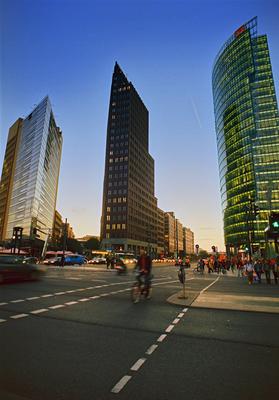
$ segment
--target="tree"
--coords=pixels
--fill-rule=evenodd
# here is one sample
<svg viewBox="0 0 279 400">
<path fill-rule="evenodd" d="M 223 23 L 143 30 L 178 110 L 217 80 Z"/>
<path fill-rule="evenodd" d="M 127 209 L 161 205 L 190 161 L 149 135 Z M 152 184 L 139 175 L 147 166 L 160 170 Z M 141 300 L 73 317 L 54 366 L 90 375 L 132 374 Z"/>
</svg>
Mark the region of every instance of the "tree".
<svg viewBox="0 0 279 400">
<path fill-rule="evenodd" d="M 69 238 L 68 237 L 66 246 L 68 251 L 70 251 L 74 253 L 81 253 L 82 255 L 83 250 L 82 246 L 79 241 L 78 241 L 75 239 Z"/>
<path fill-rule="evenodd" d="M 209 257 L 209 255 L 207 251 L 202 249 L 200 249 L 199 252 L 198 256 L 200 257 L 198 258 L 205 258 Z"/>
<path fill-rule="evenodd" d="M 87 241 L 85 242 L 84 247 L 89 250 L 99 250 L 100 248 L 100 241 L 96 238 L 92 237 L 94 238 L 91 238 Z"/>
</svg>

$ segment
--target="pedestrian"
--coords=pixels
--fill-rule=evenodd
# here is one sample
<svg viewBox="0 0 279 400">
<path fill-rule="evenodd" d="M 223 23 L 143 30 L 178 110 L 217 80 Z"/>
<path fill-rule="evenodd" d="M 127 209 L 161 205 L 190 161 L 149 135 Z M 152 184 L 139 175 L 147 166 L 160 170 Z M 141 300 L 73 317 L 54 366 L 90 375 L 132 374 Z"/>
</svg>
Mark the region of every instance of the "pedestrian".
<svg viewBox="0 0 279 400">
<path fill-rule="evenodd" d="M 252 261 L 248 260 L 247 263 L 246 263 L 244 268 L 248 278 L 248 282 L 250 286 L 253 282 L 253 277 L 254 269 Z"/>
<path fill-rule="evenodd" d="M 214 264 L 214 271 L 218 273 L 219 275 L 219 263 L 217 259 L 215 259 Z"/>
<path fill-rule="evenodd" d="M 110 265 L 111 267 L 109 268 L 114 269 L 115 262 L 115 258 L 113 256 L 111 259 Z"/>
<path fill-rule="evenodd" d="M 258 283 L 261 283 L 261 274 L 263 273 L 263 269 L 262 262 L 260 259 L 257 259 L 254 265 L 254 269 L 258 278 Z"/>
<path fill-rule="evenodd" d="M 106 261 L 107 268 L 108 270 L 111 264 L 111 260 L 109 256 L 107 256 L 106 259 Z"/>
<path fill-rule="evenodd" d="M 236 266 L 236 260 L 233 258 L 231 261 L 231 268 L 232 274 L 234 274 Z"/>
<path fill-rule="evenodd" d="M 271 284 L 271 280 L 270 273 L 271 269 L 270 260 L 266 259 L 265 259 L 263 264 L 263 268 L 265 273 L 267 284 Z"/>
<path fill-rule="evenodd" d="M 278 261 L 274 259 L 271 261 L 273 261 L 271 265 L 271 269 L 273 273 L 274 279 L 275 284 L 278 284 L 278 282 L 279 268 Z"/>
</svg>

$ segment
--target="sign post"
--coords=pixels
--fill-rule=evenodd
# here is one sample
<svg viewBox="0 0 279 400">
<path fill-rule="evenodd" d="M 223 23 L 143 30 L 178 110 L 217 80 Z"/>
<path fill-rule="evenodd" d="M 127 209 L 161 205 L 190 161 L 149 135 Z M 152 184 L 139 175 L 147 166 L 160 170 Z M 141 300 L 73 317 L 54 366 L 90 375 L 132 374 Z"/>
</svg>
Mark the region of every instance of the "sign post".
<svg viewBox="0 0 279 400">
<path fill-rule="evenodd" d="M 188 297 L 187 295 L 186 297 L 186 292 L 185 287 L 186 279 L 185 266 L 181 265 L 178 272 L 178 276 L 179 280 L 183 285 L 183 294 L 182 296 L 178 296 L 179 299 L 187 299 Z"/>
</svg>

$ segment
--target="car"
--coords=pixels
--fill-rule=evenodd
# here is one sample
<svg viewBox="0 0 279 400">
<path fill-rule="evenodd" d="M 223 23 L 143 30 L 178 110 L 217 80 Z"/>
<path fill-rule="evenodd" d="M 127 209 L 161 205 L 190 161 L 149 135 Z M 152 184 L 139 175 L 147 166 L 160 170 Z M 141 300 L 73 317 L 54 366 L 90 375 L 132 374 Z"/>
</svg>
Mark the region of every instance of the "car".
<svg viewBox="0 0 279 400">
<path fill-rule="evenodd" d="M 76 254 L 72 254 L 74 255 L 66 255 L 64 259 L 64 264 L 65 266 L 74 265 L 81 265 L 87 263 L 87 260 L 85 256 Z M 43 263 L 47 265 L 54 265 L 61 266 L 62 264 L 62 256 L 57 256 L 59 257 L 55 257 L 44 260 L 44 262 Z"/>
<path fill-rule="evenodd" d="M 90 264 L 106 264 L 106 258 L 100 257 L 95 257 L 93 258 L 87 262 Z"/>
<path fill-rule="evenodd" d="M 49 258 L 44 260 L 43 263 L 43 264 L 48 265 L 61 265 L 61 263 L 62 257 L 52 257 L 54 258 Z"/>
<path fill-rule="evenodd" d="M 87 259 L 82 255 L 75 254 L 73 255 L 69 255 L 65 256 L 65 260 L 64 265 L 81 265 L 86 263 L 87 261 Z"/>
<path fill-rule="evenodd" d="M 26 262 L 26 257 L 19 255 L 0 255 L 0 283 L 32 280 L 38 280 L 42 277 L 44 273 L 44 269 L 38 265 Z"/>
</svg>

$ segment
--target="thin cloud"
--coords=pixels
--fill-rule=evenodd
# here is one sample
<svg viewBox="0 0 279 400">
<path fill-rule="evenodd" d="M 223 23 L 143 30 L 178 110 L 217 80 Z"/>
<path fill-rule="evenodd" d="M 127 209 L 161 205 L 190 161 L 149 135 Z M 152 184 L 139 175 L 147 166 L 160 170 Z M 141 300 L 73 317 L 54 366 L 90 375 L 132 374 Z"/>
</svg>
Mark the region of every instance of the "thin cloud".
<svg viewBox="0 0 279 400">
<path fill-rule="evenodd" d="M 200 116 L 199 115 L 198 110 L 193 98 L 191 98 L 191 101 L 195 117 L 198 124 L 201 129 L 202 129 L 202 125 Z"/>
</svg>

